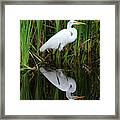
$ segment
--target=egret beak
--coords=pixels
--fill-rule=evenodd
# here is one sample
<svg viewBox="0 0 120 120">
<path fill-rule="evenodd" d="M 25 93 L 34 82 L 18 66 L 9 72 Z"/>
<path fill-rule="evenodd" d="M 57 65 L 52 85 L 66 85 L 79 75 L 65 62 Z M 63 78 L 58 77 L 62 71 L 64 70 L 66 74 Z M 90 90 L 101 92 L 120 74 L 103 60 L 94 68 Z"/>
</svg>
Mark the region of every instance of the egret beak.
<svg viewBox="0 0 120 120">
<path fill-rule="evenodd" d="M 74 96 L 74 100 L 84 100 L 85 98 L 85 96 Z"/>
<path fill-rule="evenodd" d="M 79 24 L 86 25 L 85 23 L 81 22 L 79 22 L 75 21 L 74 24 L 77 25 L 81 25 Z"/>
</svg>

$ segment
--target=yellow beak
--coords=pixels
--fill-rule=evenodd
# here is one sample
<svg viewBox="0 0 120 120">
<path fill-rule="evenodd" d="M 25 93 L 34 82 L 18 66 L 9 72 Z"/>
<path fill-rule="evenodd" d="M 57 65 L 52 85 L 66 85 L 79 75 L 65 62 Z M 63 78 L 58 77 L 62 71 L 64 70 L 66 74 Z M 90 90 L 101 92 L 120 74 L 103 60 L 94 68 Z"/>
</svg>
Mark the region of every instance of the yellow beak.
<svg viewBox="0 0 120 120">
<path fill-rule="evenodd" d="M 81 22 L 79 22 L 75 21 L 74 24 L 77 25 L 81 25 L 79 24 L 86 25 L 85 23 Z"/>
</svg>

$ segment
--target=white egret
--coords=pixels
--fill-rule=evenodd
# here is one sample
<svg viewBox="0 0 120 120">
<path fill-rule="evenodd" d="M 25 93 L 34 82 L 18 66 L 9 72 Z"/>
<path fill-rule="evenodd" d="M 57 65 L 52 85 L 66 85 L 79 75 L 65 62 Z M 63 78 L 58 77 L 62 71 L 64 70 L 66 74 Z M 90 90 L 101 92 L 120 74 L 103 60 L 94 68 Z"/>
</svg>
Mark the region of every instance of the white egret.
<svg viewBox="0 0 120 120">
<path fill-rule="evenodd" d="M 76 90 L 76 83 L 74 79 L 70 77 L 65 76 L 62 71 L 61 69 L 53 70 L 49 71 L 45 70 L 42 66 L 40 69 L 40 72 L 55 86 L 62 91 L 65 91 L 66 93 L 66 97 L 69 99 L 74 99 L 72 100 L 77 99 L 83 98 L 83 96 L 79 97 L 80 96 L 74 96 L 73 94 Z"/>
<path fill-rule="evenodd" d="M 73 27 L 72 26 L 76 24 L 76 25 L 80 24 L 84 24 L 86 23 L 79 22 L 72 20 L 70 20 L 67 25 L 67 29 L 64 29 L 60 31 L 50 38 L 46 43 L 41 46 L 40 51 L 42 52 L 50 48 L 54 49 L 58 49 L 60 52 L 62 50 L 64 46 L 65 46 L 69 43 L 70 43 L 74 42 L 77 37 L 77 30 Z"/>
</svg>

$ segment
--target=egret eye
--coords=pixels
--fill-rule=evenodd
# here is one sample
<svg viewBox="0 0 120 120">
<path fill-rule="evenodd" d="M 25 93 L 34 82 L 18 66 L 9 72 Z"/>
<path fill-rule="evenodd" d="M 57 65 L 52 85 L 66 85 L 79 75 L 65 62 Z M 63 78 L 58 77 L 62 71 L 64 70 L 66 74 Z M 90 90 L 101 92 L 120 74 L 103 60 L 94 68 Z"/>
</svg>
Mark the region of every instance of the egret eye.
<svg viewBox="0 0 120 120">
<path fill-rule="evenodd" d="M 75 26 L 73 25 L 70 27 L 73 28 Z"/>
</svg>

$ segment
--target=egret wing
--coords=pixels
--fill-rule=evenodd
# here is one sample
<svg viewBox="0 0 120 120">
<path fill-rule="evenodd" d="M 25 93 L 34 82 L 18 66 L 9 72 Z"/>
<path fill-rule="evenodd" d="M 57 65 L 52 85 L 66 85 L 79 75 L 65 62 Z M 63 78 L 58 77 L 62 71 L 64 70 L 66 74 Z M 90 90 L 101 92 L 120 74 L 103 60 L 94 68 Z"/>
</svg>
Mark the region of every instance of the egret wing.
<svg viewBox="0 0 120 120">
<path fill-rule="evenodd" d="M 69 88 L 69 84 L 66 77 L 61 70 L 57 69 L 59 70 L 48 71 L 46 70 L 42 67 L 41 66 L 40 71 L 52 84 L 58 88 L 63 91 L 67 91 Z"/>
<path fill-rule="evenodd" d="M 40 51 L 45 51 L 45 50 L 50 48 L 54 49 L 58 49 L 59 47 L 59 50 L 63 48 L 68 42 L 69 44 L 68 40 L 69 42 L 69 38 L 71 34 L 70 33 L 67 29 L 64 29 L 60 31 L 50 38 L 40 49 Z"/>
</svg>

